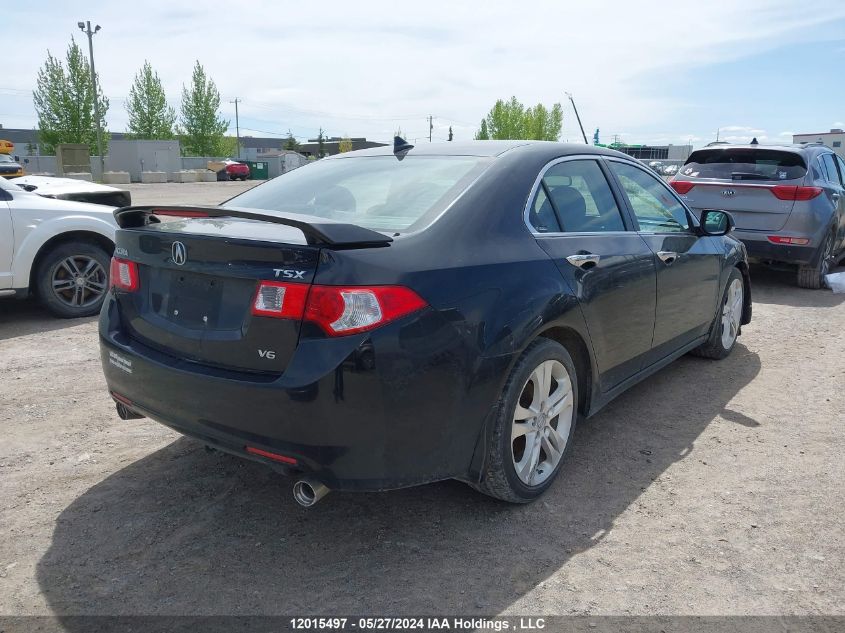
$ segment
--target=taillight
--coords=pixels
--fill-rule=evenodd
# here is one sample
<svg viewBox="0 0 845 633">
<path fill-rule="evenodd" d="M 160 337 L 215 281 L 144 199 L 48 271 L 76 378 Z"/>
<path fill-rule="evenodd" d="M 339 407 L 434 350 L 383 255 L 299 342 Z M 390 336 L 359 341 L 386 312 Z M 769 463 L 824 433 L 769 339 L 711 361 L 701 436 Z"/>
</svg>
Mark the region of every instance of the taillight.
<svg viewBox="0 0 845 633">
<path fill-rule="evenodd" d="M 810 200 L 821 194 L 823 190 L 821 187 L 811 187 L 788 185 L 777 185 L 769 189 L 774 196 L 781 200 L 804 201 Z"/>
<path fill-rule="evenodd" d="M 810 240 L 808 238 L 804 238 L 785 236 L 774 235 L 770 235 L 766 237 L 770 242 L 775 244 L 794 245 L 808 245 Z"/>
<path fill-rule="evenodd" d="M 685 181 L 671 181 L 669 184 L 676 192 L 682 195 L 686 194 L 695 186 L 695 182 Z"/>
<path fill-rule="evenodd" d="M 264 457 L 275 461 L 292 465 L 297 465 L 297 461 L 295 458 L 267 451 L 250 446 L 245 446 L 245 451 L 248 453 Z"/>
<path fill-rule="evenodd" d="M 261 281 L 254 299 L 252 309 L 253 315 L 292 319 L 302 319 L 315 323 L 329 336 L 340 336 L 354 334 L 370 330 L 410 314 L 425 307 L 427 303 L 410 289 L 399 286 L 348 287 L 299 284 Z"/>
<path fill-rule="evenodd" d="M 254 315 L 280 318 L 301 319 L 305 308 L 305 304 L 309 286 L 305 284 L 294 284 L 266 281 L 261 281 L 253 301 L 252 311 Z"/>
<path fill-rule="evenodd" d="M 137 264 L 134 262 L 113 257 L 111 261 L 110 272 L 110 287 L 129 292 L 135 292 L 139 287 L 139 276 Z"/>
</svg>

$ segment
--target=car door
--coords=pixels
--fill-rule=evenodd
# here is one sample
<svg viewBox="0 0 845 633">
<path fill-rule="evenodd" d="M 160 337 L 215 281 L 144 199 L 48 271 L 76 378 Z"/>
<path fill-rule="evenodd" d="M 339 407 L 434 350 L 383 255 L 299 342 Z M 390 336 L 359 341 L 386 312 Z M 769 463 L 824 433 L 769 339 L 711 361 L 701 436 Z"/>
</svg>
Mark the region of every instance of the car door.
<svg viewBox="0 0 845 633">
<path fill-rule="evenodd" d="M 845 162 L 833 153 L 829 154 L 824 154 L 822 158 L 826 166 L 830 185 L 825 187 L 831 200 L 836 206 L 834 213 L 836 216 L 837 230 L 837 234 L 835 239 L 834 252 L 837 252 L 845 246 Z"/>
<path fill-rule="evenodd" d="M 656 255 L 657 283 L 655 327 L 649 363 L 655 362 L 679 349 L 707 332 L 715 316 L 719 292 L 719 283 L 722 264 L 720 254 L 712 238 L 700 234 L 692 218 L 691 214 L 668 185 L 643 167 L 622 159 L 608 159 L 608 164 L 616 178 L 641 237 Z"/>
<path fill-rule="evenodd" d="M 0 184 L 0 290 L 12 288 L 12 279 L 11 266 L 14 249 L 14 236 L 9 201 L 12 195 L 5 189 L 4 185 Z"/>
<path fill-rule="evenodd" d="M 578 299 L 586 323 L 599 372 L 600 389 L 606 392 L 638 371 L 651 347 L 655 307 L 655 268 L 654 255 L 642 239 L 628 226 L 608 180 L 606 168 L 597 157 L 562 158 L 546 166 L 538 181 L 526 212 L 526 221 L 539 244 L 552 259 Z"/>
</svg>

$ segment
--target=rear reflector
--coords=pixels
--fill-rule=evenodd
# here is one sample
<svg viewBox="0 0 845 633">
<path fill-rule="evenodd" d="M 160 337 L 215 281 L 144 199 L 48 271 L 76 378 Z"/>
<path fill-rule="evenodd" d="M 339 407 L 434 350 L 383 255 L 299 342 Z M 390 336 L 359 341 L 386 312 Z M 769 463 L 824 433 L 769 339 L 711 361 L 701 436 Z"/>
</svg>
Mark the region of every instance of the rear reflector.
<svg viewBox="0 0 845 633">
<path fill-rule="evenodd" d="M 139 277 L 137 264 L 134 262 L 117 258 L 112 258 L 110 270 L 110 287 L 129 292 L 133 292 L 137 290 L 139 286 Z"/>
<path fill-rule="evenodd" d="M 686 194 L 695 186 L 695 182 L 685 181 L 671 181 L 669 184 L 677 193 L 682 194 Z"/>
<path fill-rule="evenodd" d="M 296 465 L 298 463 L 296 459 L 288 456 L 274 453 L 253 447 L 249 446 L 245 446 L 245 451 L 248 453 L 260 456 L 279 462 L 292 465 Z"/>
<path fill-rule="evenodd" d="M 254 297 L 251 314 L 258 316 L 311 321 L 318 325 L 329 336 L 349 335 L 370 330 L 405 316 L 425 307 L 427 303 L 410 289 L 400 286 L 346 287 L 313 285 L 267 281 L 261 281 Z"/>
<path fill-rule="evenodd" d="M 822 193 L 823 189 L 819 187 L 812 187 L 785 185 L 777 185 L 771 188 L 771 191 L 774 196 L 781 200 L 804 201 L 810 200 L 816 197 Z"/>
<path fill-rule="evenodd" d="M 125 397 L 115 392 L 111 392 L 112 398 L 116 401 L 129 406 L 132 406 L 132 401 Z"/>
<path fill-rule="evenodd" d="M 794 245 L 808 245 L 810 240 L 807 238 L 790 237 L 786 236 L 771 235 L 766 237 L 769 241 L 775 244 Z"/>
<path fill-rule="evenodd" d="M 260 316 L 267 316 L 279 318 L 301 319 L 304 312 L 306 299 L 309 287 L 307 284 L 295 284 L 267 281 L 261 281 L 253 301 L 252 314 Z"/>
</svg>

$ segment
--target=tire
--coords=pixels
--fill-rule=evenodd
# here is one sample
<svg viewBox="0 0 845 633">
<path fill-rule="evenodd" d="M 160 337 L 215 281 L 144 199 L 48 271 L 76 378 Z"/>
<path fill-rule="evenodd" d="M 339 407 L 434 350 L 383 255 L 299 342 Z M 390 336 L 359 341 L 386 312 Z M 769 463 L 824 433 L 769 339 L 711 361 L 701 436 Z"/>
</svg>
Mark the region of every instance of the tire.
<svg viewBox="0 0 845 633">
<path fill-rule="evenodd" d="M 742 275 L 738 269 L 734 268 L 731 273 L 716 315 L 710 329 L 710 333 L 706 342 L 691 352 L 692 355 L 717 360 L 727 357 L 731 352 L 741 331 L 741 321 L 744 304 L 744 296 L 745 290 Z"/>
<path fill-rule="evenodd" d="M 36 293 L 43 305 L 56 316 L 63 318 L 75 318 L 95 315 L 99 312 L 108 289 L 109 281 L 110 254 L 95 244 L 80 241 L 61 243 L 41 258 L 36 271 Z"/>
<path fill-rule="evenodd" d="M 557 475 L 571 445 L 578 411 L 578 382 L 574 362 L 564 346 L 542 337 L 528 347 L 514 366 L 492 415 L 494 427 L 485 462 L 485 468 L 481 482 L 474 486 L 482 493 L 512 503 L 528 503 L 539 497 L 550 487 Z M 542 382 L 544 368 L 550 370 L 550 399 L 542 398 Z M 517 419 L 530 410 L 542 411 L 543 415 Z M 556 409 L 560 411 L 557 416 L 545 415 Z"/>
<path fill-rule="evenodd" d="M 798 287 L 812 289 L 819 289 L 825 286 L 824 276 L 828 274 L 833 260 L 834 239 L 835 231 L 831 230 L 827 236 L 821 248 L 820 256 L 817 263 L 813 266 L 800 266 L 798 271 L 797 280 Z"/>
</svg>

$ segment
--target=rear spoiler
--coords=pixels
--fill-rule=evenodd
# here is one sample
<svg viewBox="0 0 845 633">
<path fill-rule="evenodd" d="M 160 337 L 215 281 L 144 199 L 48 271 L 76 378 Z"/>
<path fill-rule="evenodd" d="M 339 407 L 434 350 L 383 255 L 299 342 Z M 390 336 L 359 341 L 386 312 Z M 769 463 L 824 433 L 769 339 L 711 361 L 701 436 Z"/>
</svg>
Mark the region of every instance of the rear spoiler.
<svg viewBox="0 0 845 633">
<path fill-rule="evenodd" d="M 260 212 L 212 206 L 158 205 L 154 206 L 127 206 L 115 210 L 114 215 L 119 228 L 138 228 L 161 222 L 155 215 L 191 218 L 239 218 L 294 227 L 302 231 L 309 245 L 320 245 L 338 248 L 349 247 L 385 246 L 394 241 L 391 237 L 370 229 L 353 224 L 333 222 L 318 217 L 295 214 L 276 215 L 275 212 Z"/>
</svg>

